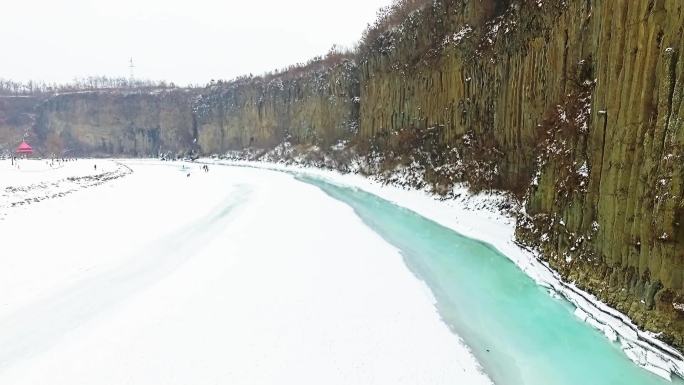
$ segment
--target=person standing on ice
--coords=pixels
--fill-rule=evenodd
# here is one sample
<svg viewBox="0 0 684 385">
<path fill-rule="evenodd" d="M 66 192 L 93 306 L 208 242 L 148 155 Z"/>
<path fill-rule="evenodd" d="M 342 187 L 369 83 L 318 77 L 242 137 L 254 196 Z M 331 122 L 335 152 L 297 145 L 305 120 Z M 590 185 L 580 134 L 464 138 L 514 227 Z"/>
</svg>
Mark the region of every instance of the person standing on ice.
<svg viewBox="0 0 684 385">
<path fill-rule="evenodd" d="M 97 166 L 95 163 L 94 168 L 94 170 L 97 171 Z"/>
</svg>

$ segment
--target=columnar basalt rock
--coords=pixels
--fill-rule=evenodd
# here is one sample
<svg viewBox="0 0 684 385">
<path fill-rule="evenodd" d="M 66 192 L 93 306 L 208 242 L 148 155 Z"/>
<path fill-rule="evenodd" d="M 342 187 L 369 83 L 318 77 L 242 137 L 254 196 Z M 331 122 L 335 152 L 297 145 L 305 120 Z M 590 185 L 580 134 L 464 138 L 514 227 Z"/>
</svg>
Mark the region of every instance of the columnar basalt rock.
<svg viewBox="0 0 684 385">
<path fill-rule="evenodd" d="M 300 74 L 290 73 L 262 78 L 244 78 L 233 82 L 211 85 L 196 101 L 194 107 L 197 118 L 200 145 L 205 152 L 214 153 L 251 147 L 271 148 L 285 139 L 299 143 L 318 143 L 329 145 L 341 138 L 349 136 L 354 132 L 358 113 L 358 80 L 354 61 L 344 60 L 331 66 L 314 63 L 317 68 L 309 69 Z"/>
<path fill-rule="evenodd" d="M 559 141 L 559 151 L 566 151 L 565 167 L 559 164 L 559 157 L 549 157 L 540 161 L 540 184 L 532 188 L 527 210 L 538 222 L 537 233 L 547 230 L 541 245 L 552 265 L 571 279 L 629 315 L 640 325 L 656 332 L 663 332 L 662 338 L 682 349 L 684 329 L 683 295 L 684 261 L 680 224 L 682 192 L 682 136 L 680 98 L 684 70 L 679 59 L 683 47 L 680 37 L 684 14 L 678 1 L 630 1 L 596 2 L 571 2 L 552 31 L 569 30 L 569 46 L 576 45 L 571 61 L 585 60 L 587 78 L 575 78 L 586 83 L 591 92 L 562 100 L 555 109 L 565 112 L 564 118 L 574 119 L 574 128 Z M 581 109 L 570 115 L 573 104 L 586 104 L 587 118 Z M 561 182 L 580 181 L 566 194 Z M 557 131 L 557 125 L 547 125 L 548 130 Z M 538 229 L 543 222 L 551 229 Z M 568 78 L 575 74 L 565 71 Z"/>
</svg>

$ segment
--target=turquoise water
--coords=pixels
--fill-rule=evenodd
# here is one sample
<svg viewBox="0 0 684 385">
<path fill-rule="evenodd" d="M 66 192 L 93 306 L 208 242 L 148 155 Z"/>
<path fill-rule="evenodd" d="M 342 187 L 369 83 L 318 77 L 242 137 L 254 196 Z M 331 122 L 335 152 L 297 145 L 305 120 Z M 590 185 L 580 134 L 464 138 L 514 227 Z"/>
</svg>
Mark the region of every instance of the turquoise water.
<svg viewBox="0 0 684 385">
<path fill-rule="evenodd" d="M 439 312 L 445 323 L 469 345 L 486 372 L 498 385 L 646 385 L 671 383 L 636 366 L 626 357 L 617 344 L 612 343 L 599 332 L 576 318 L 573 314 L 574 308 L 566 301 L 553 298 L 504 256 L 487 244 L 465 237 L 436 223 L 371 194 L 349 188 L 341 187 L 301 176 L 300 180 L 317 186 L 330 196 L 351 206 L 365 223 L 388 242 L 400 250 L 406 263 L 416 276 L 427 284 L 435 296 Z M 674 383 L 684 383 L 678 379 Z"/>
</svg>

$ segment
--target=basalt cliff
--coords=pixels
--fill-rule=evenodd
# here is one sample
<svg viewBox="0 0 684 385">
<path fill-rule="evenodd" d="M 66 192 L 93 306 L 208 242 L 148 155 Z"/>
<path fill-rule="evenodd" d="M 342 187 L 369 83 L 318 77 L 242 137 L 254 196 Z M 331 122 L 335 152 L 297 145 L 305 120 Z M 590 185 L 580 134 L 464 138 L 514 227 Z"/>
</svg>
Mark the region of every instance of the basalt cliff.
<svg viewBox="0 0 684 385">
<path fill-rule="evenodd" d="M 80 92 L 56 95 L 0 98 L 0 143 L 10 143 L 26 129 L 43 155 L 68 151 L 76 155 L 119 156 L 156 156 L 167 153 L 225 154 L 235 150 L 252 158 L 305 161 L 315 165 L 365 173 L 392 182 L 400 181 L 448 197 L 454 184 L 465 183 L 474 190 L 495 189 L 505 191 L 520 204 L 517 235 L 520 243 L 537 250 L 559 274 L 631 317 L 635 323 L 682 351 L 684 347 L 684 62 L 684 3 L 679 0 L 439 0 L 406 2 L 369 29 L 357 50 L 351 53 L 335 53 L 276 74 L 213 83 L 202 89 L 145 92 L 133 90 Z"/>
</svg>

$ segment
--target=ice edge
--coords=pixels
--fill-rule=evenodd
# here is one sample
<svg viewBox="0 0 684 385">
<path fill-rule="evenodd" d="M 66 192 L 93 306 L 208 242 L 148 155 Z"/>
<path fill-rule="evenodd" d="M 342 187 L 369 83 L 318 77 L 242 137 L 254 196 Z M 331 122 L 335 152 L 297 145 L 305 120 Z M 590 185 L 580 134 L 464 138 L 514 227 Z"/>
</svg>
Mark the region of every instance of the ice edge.
<svg viewBox="0 0 684 385">
<path fill-rule="evenodd" d="M 577 308 L 575 313 L 579 318 L 604 334 L 609 340 L 620 343 L 622 349 L 628 358 L 641 368 L 670 381 L 672 373 L 684 379 L 684 357 L 676 349 L 657 339 L 655 334 L 641 330 L 624 314 L 597 299 L 595 296 L 580 289 L 572 283 L 564 282 L 559 275 L 545 262 L 541 260 L 538 253 L 517 243 L 512 236 L 514 228 L 510 217 L 497 210 L 492 209 L 492 205 L 481 205 L 477 208 L 465 207 L 462 202 L 475 198 L 481 201 L 493 203 L 496 199 L 495 195 L 481 193 L 473 195 L 462 187 L 456 189 L 465 198 L 447 201 L 453 204 L 461 204 L 460 209 L 478 213 L 479 220 L 500 225 L 505 223 L 511 232 L 507 237 L 495 237 L 493 233 L 475 233 L 473 227 L 457 222 L 448 222 L 420 209 L 420 205 L 412 204 L 413 199 L 403 199 L 383 192 L 387 187 L 378 182 L 356 174 L 343 174 L 336 171 L 303 166 L 268 162 L 229 160 L 225 161 L 205 160 L 210 163 L 231 166 L 251 167 L 284 172 L 292 172 L 319 177 L 339 185 L 359 188 L 419 214 L 461 234 L 489 244 L 512 261 L 538 284 L 562 296 Z M 413 194 L 420 194 L 422 199 L 429 199 L 434 204 L 445 206 L 433 196 L 423 191 L 411 190 Z M 481 214 L 490 214 L 488 218 Z"/>
</svg>

